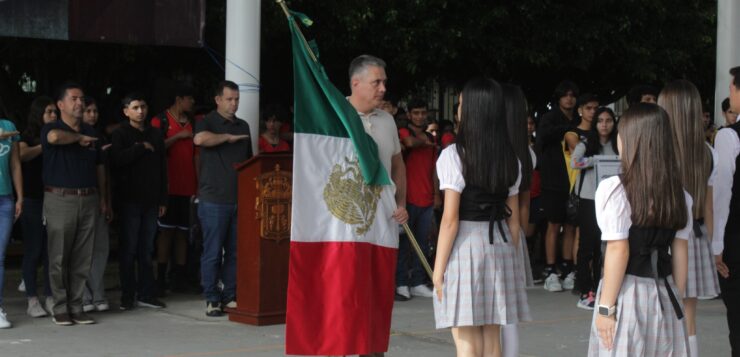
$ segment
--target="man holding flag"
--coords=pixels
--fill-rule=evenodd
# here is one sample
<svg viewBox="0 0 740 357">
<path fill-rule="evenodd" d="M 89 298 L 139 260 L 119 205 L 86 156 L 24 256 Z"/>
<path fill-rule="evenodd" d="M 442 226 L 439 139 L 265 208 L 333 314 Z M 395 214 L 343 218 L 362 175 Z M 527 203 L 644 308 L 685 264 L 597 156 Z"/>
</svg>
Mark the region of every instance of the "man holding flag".
<svg viewBox="0 0 740 357">
<path fill-rule="evenodd" d="M 310 25 L 310 20 L 304 15 L 290 11 L 280 2 L 288 17 L 292 38 L 295 91 L 295 127 L 291 240 L 286 327 L 286 355 L 368 355 L 381 356 L 388 347 L 395 286 L 394 280 L 398 245 L 398 224 L 407 222 L 408 216 L 405 207 L 405 170 L 395 123 L 389 114 L 377 108 L 385 93 L 385 64 L 380 58 L 364 55 L 352 61 L 349 72 L 352 95 L 346 98 L 332 85 L 318 60 L 315 48 L 305 40 L 294 19 L 298 17 L 303 24 Z"/>
<path fill-rule="evenodd" d="M 366 133 L 370 135 L 377 145 L 379 158 L 386 170 L 391 172 L 391 177 L 396 187 L 395 196 L 397 208 L 393 213 L 393 218 L 400 224 L 406 223 L 408 216 L 406 209 L 406 180 L 405 165 L 402 157 L 400 142 L 397 135 L 397 128 L 393 117 L 388 113 L 378 108 L 382 102 L 386 89 L 385 85 L 387 80 L 385 69 L 385 63 L 382 59 L 369 55 L 361 55 L 352 61 L 349 68 L 351 95 L 348 100 L 357 111 L 362 121 Z"/>
<path fill-rule="evenodd" d="M 386 89 L 386 82 L 385 63 L 382 59 L 369 55 L 361 55 L 352 61 L 349 68 L 351 95 L 348 100 L 357 111 L 362 121 L 366 133 L 370 135 L 378 147 L 378 156 L 385 169 L 391 173 L 391 178 L 395 186 L 395 196 L 396 208 L 393 212 L 392 219 L 399 224 L 406 223 L 409 217 L 406 208 L 406 173 L 405 164 L 402 157 L 400 142 L 397 134 L 398 130 L 392 115 L 378 108 L 382 102 Z M 383 352 L 387 350 L 387 346 L 381 351 L 375 350 L 370 354 L 360 356 L 383 356 Z M 396 240 L 396 248 L 398 245 L 398 232 L 393 233 L 389 232 Z M 388 322 L 392 311 L 392 302 L 390 311 L 388 311 Z M 389 297 L 393 300 L 395 294 L 391 293 Z M 395 282 L 391 289 L 395 291 Z M 379 298 L 386 299 L 385 295 Z M 395 274 L 395 266 L 392 273 Z"/>
</svg>

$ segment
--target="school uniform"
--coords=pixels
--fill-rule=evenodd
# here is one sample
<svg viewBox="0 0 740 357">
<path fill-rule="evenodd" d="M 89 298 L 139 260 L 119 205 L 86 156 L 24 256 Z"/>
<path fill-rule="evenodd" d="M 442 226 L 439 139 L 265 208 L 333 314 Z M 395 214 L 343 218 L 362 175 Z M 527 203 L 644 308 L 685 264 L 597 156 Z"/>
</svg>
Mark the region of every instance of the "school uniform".
<svg viewBox="0 0 740 357">
<path fill-rule="evenodd" d="M 710 297 L 719 296 L 720 290 L 714 259 L 711 250 L 711 244 L 709 240 L 708 233 L 704 220 L 694 220 L 693 229 L 689 238 L 688 245 L 688 271 L 685 298 Z M 711 152 L 712 156 L 712 169 L 708 181 L 708 186 L 714 186 L 717 174 L 717 153 L 711 146 L 707 145 Z M 703 210 L 703 202 L 701 206 Z"/>
<path fill-rule="evenodd" d="M 511 234 L 505 220 L 508 209 L 505 204 L 507 197 L 518 194 L 521 177 L 521 173 L 506 193 L 490 193 L 478 187 L 466 185 L 462 172 L 462 165 L 458 155 L 456 145 L 452 145 L 442 151 L 436 165 L 441 190 L 448 189 L 461 193 L 459 228 L 448 261 L 444 275 L 443 296 L 441 301 L 434 296 L 434 305 L 436 328 L 440 329 L 449 327 L 515 324 L 519 322 L 531 320 L 520 259 L 512 242 Z"/>
<path fill-rule="evenodd" d="M 633 226 L 631 220 L 631 208 L 618 175 L 601 181 L 595 195 L 596 217 L 602 233 L 602 241 L 629 239 L 629 259 L 624 277 L 616 301 L 616 324 L 612 350 L 606 350 L 601 342 L 595 323 L 599 309 L 594 310 L 590 336 L 588 356 L 670 356 L 674 357 L 688 356 L 688 339 L 683 318 L 683 306 L 672 276 L 672 259 L 669 252 L 673 239 L 689 239 L 692 228 L 691 209 L 693 200 L 688 193 L 684 192 L 687 208 L 688 219 L 685 227 L 678 231 L 663 228 Z M 596 304 L 600 303 L 603 279 L 597 291 Z"/>
</svg>

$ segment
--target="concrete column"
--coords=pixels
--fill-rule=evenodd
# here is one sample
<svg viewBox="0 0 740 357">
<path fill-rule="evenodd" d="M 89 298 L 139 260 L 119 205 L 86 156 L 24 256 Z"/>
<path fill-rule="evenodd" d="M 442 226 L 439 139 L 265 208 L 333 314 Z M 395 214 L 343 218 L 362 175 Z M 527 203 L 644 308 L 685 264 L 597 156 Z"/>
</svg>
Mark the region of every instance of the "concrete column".
<svg viewBox="0 0 740 357">
<path fill-rule="evenodd" d="M 716 58 L 715 100 L 714 107 L 714 121 L 717 126 L 721 126 L 725 125 L 725 120 L 721 110 L 721 103 L 729 94 L 729 85 L 732 77 L 729 73 L 729 69 L 740 65 L 740 42 L 737 38 L 737 26 L 740 21 L 740 2 L 733 0 L 718 0 Z"/>
<path fill-rule="evenodd" d="M 261 11 L 261 2 L 257 0 L 227 0 L 226 11 L 226 24 L 225 79 L 235 82 L 240 88 L 240 104 L 236 116 L 246 121 L 250 126 L 253 150 L 256 154 L 259 134 L 259 105 L 260 49 Z"/>
</svg>

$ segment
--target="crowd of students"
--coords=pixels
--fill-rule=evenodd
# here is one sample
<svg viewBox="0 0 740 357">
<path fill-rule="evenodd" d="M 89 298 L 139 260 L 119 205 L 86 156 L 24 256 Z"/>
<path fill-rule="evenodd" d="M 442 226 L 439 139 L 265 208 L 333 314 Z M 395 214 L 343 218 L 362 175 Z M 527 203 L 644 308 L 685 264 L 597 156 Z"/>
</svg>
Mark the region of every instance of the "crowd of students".
<svg viewBox="0 0 740 357">
<path fill-rule="evenodd" d="M 23 250 L 23 279 L 20 288 L 28 298 L 27 314 L 32 317 L 50 316 L 57 325 L 90 324 L 96 321 L 87 313 L 107 311 L 112 305 L 106 295 L 105 272 L 111 248 L 110 236 L 117 237 L 121 296 L 117 308 L 128 310 L 138 307 L 163 308 L 167 305 L 160 299 L 168 292 L 204 292 L 207 316 L 218 316 L 236 306 L 235 275 L 236 173 L 232 165 L 252 157 L 248 123 L 235 117 L 239 102 L 239 87 L 229 80 L 218 84 L 214 95 L 215 109 L 206 115 L 194 115 L 194 90 L 185 86 L 174 87 L 168 107 L 156 115 L 150 115 L 147 99 L 140 93 L 126 94 L 121 101 L 122 120 L 101 121 L 98 103 L 73 82 L 63 84 L 54 98 L 38 96 L 31 105 L 21 134 L 10 120 L 0 120 L 0 256 L 0 287 L 4 281 L 4 259 L 14 221 L 19 219 Z M 270 109 L 264 111 L 264 132 L 258 140 L 261 151 L 289 151 L 290 125 L 280 128 L 286 113 Z M 0 295 L 0 328 L 12 327 L 3 308 Z M 43 266 L 43 273 L 38 280 L 38 266 Z M 37 291 L 40 280 L 44 291 Z"/>
<path fill-rule="evenodd" d="M 740 194 L 735 195 L 736 162 L 740 148 L 737 114 L 740 110 L 740 69 L 735 67 L 729 97 L 722 105 L 727 129 L 717 130 L 703 120 L 702 100 L 696 87 L 686 80 L 671 81 L 660 90 L 647 86 L 636 87 L 629 95 L 629 108 L 619 116 L 592 94 L 580 94 L 577 84 L 565 80 L 554 89 L 553 109 L 535 121 L 522 89 L 481 77 L 468 82 L 459 96 L 454 121 L 430 121 L 428 103 L 411 99 L 403 110 L 393 101 L 384 101 L 379 107 L 395 117 L 405 169 L 408 222 L 423 251 L 434 261 L 434 273 L 431 282 L 405 236 L 400 240 L 396 277 L 396 301 L 406 301 L 414 296 L 433 298 L 437 328 L 451 327 L 459 355 L 518 355 L 517 322 L 531 320 L 525 288 L 541 281 L 548 292 L 572 290 L 578 293 L 577 307 L 594 311 L 589 355 L 699 355 L 696 334 L 696 300 L 721 295 L 727 307 L 732 351 L 738 352 L 737 243 L 740 226 L 728 219 L 740 206 Z M 123 122 L 102 127 L 97 103 L 75 83 L 63 84 L 55 99 L 40 96 L 32 103 L 22 135 L 10 120 L 0 120 L 0 284 L 4 284 L 4 257 L 14 220 L 20 219 L 24 245 L 23 276 L 30 317 L 51 316 L 56 325 L 95 324 L 88 312 L 110 310 L 103 281 L 108 258 L 111 222 L 119 221 L 120 310 L 138 307 L 164 308 L 161 299 L 171 277 L 173 291 L 188 290 L 189 264 L 194 263 L 206 301 L 206 315 L 219 316 L 236 305 L 236 173 L 232 165 L 253 156 L 249 125 L 235 116 L 239 103 L 239 87 L 223 80 L 214 92 L 215 110 L 196 119 L 192 90 L 182 86 L 173 94 L 170 107 L 150 119 L 146 97 L 133 92 L 122 99 Z M 261 134 L 257 141 L 260 152 L 291 151 L 291 124 L 288 112 L 270 105 L 262 111 Z M 618 157 L 621 174 L 598 178 L 595 169 L 601 157 Z M 38 292 L 37 266 L 43 265 L 43 295 Z M 11 327 L 4 310 L 0 308 L 0 327 Z M 531 273 L 541 255 L 544 265 L 541 273 Z"/>
</svg>

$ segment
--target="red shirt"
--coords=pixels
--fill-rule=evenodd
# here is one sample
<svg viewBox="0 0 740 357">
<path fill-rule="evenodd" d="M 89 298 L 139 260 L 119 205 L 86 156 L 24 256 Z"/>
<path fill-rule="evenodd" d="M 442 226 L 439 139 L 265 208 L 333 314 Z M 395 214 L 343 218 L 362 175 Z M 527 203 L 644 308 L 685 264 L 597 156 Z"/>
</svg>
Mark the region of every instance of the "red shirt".
<svg viewBox="0 0 740 357">
<path fill-rule="evenodd" d="M 267 152 L 288 152 L 291 150 L 288 142 L 282 139 L 279 139 L 279 143 L 277 145 L 273 145 L 267 141 L 264 137 L 260 135 L 258 143 L 260 153 Z"/>
<path fill-rule="evenodd" d="M 169 195 L 191 196 L 196 194 L 197 186 L 197 180 L 195 170 L 194 157 L 195 149 L 192 138 L 176 140 L 167 150 L 167 157 L 169 188 Z M 184 130 L 192 132 L 193 130 L 191 123 L 181 124 L 167 110 L 166 114 L 169 128 L 164 138 L 169 138 Z M 152 127 L 161 128 L 161 123 L 160 118 L 154 117 L 151 122 Z"/>
<path fill-rule="evenodd" d="M 530 189 L 530 198 L 535 198 L 541 195 L 541 179 L 539 170 L 533 170 L 532 173 L 532 177 Z"/>
<path fill-rule="evenodd" d="M 443 149 L 450 145 L 450 144 L 454 143 L 455 139 L 455 135 L 454 134 L 449 132 L 445 132 L 442 136 L 441 140 L 442 146 Z"/>
<path fill-rule="evenodd" d="M 279 131 L 281 133 L 288 133 L 292 132 L 292 127 L 291 122 L 282 122 Z"/>
<path fill-rule="evenodd" d="M 428 207 L 433 205 L 434 201 L 433 179 L 435 163 L 435 149 L 432 145 L 413 148 L 407 148 L 405 157 L 407 188 L 407 203 L 420 207 Z M 402 141 L 413 134 L 408 128 L 401 128 L 399 131 L 399 137 Z"/>
</svg>

